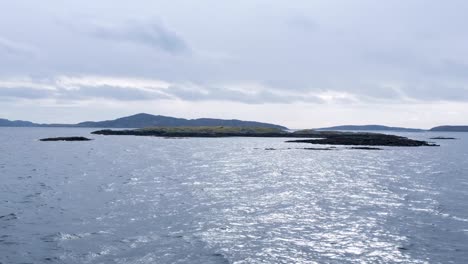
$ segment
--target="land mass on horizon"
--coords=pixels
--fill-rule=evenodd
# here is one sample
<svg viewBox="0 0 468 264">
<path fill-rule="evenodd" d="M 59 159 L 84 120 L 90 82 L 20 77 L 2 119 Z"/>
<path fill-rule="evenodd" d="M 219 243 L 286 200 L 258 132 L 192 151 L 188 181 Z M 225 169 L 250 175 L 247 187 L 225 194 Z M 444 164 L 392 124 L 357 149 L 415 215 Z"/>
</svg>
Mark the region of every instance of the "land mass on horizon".
<svg viewBox="0 0 468 264">
<path fill-rule="evenodd" d="M 468 126 L 437 126 L 439 127 L 435 127 L 431 129 L 430 130 L 430 131 L 437 132 L 468 132 Z"/>
<path fill-rule="evenodd" d="M 270 128 L 287 129 L 286 127 L 279 125 L 254 121 L 246 121 L 234 119 L 218 119 L 210 118 L 188 119 L 157 115 L 153 115 L 145 113 L 141 113 L 112 120 L 98 121 L 87 121 L 74 124 L 40 124 L 27 121 L 12 121 L 5 119 L 0 119 L 0 127 L 10 126 L 13 127 L 78 127 L 101 128 L 141 128 L 155 126 L 173 127 L 190 126 L 219 126 L 242 127 L 261 127 Z"/>
<path fill-rule="evenodd" d="M 158 126 L 163 127 L 189 127 L 212 126 L 241 127 L 253 127 L 276 128 L 285 130 L 289 128 L 281 125 L 255 121 L 248 121 L 233 119 L 223 119 L 207 118 L 189 119 L 143 113 L 132 115 L 111 120 L 99 121 L 86 121 L 74 124 L 56 124 L 36 123 L 28 121 L 18 120 L 13 121 L 6 119 L 0 119 L 0 127 L 61 127 L 106 128 L 141 128 Z M 468 126 L 450 126 L 448 125 L 435 127 L 428 130 L 415 128 L 411 128 L 377 125 L 343 125 L 321 128 L 316 128 L 317 131 L 382 131 L 405 132 L 421 132 L 425 131 L 444 132 L 468 132 Z"/>
<path fill-rule="evenodd" d="M 426 130 L 422 129 L 412 128 L 397 127 L 393 127 L 381 125 L 340 125 L 342 126 L 337 126 L 321 128 L 316 129 L 316 130 L 321 131 L 386 131 L 405 132 L 422 132 Z"/>
</svg>

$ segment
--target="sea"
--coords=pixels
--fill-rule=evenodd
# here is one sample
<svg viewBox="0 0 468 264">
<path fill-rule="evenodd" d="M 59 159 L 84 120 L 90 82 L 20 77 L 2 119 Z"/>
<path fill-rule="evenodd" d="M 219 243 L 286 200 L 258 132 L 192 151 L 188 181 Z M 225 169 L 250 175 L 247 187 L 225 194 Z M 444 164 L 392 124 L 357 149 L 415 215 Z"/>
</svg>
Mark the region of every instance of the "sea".
<svg viewBox="0 0 468 264">
<path fill-rule="evenodd" d="M 286 143 L 284 138 L 172 138 L 125 136 L 102 136 L 89 134 L 96 129 L 78 128 L 0 128 L 0 264 L 51 263 L 236 263 L 468 263 L 468 133 L 423 132 L 419 133 L 393 133 L 411 138 L 437 142 L 441 147 L 385 147 L 381 150 L 362 150 L 339 147 L 333 150 L 304 149 L 318 146 L 302 143 Z M 86 142 L 40 142 L 41 137 L 84 136 L 94 139 Z M 455 140 L 429 140 L 435 136 L 455 137 Z"/>
</svg>

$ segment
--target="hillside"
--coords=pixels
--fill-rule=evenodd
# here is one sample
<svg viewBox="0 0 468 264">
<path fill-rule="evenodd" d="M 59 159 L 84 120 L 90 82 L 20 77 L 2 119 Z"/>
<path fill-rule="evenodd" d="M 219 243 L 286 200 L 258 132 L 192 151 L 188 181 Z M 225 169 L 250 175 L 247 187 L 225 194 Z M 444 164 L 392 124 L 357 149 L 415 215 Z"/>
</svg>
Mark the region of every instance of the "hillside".
<svg viewBox="0 0 468 264">
<path fill-rule="evenodd" d="M 12 121 L 5 119 L 0 119 L 0 127 L 28 127 L 37 126 L 39 125 L 31 122 L 18 120 L 14 121 Z"/>
</svg>

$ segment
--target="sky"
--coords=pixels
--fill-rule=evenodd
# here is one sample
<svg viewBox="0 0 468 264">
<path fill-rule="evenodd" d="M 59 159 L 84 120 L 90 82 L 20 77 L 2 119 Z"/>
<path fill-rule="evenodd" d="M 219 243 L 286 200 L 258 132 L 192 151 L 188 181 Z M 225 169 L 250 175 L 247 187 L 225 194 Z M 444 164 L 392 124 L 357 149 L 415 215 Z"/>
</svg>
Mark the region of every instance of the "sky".
<svg viewBox="0 0 468 264">
<path fill-rule="evenodd" d="M 291 128 L 310 128 L 349 124 L 377 124 L 426 128 L 447 124 L 468 125 L 468 1 L 410 0 L 377 1 L 371 0 L 300 0 L 290 1 L 252 0 L 222 1 L 216 0 L 126 1 L 112 0 L 48 1 L 0 0 L 0 118 L 48 123 L 74 123 L 86 120 L 107 120 L 142 112 L 186 118 L 204 117 L 261 121 L 281 124 Z"/>
</svg>

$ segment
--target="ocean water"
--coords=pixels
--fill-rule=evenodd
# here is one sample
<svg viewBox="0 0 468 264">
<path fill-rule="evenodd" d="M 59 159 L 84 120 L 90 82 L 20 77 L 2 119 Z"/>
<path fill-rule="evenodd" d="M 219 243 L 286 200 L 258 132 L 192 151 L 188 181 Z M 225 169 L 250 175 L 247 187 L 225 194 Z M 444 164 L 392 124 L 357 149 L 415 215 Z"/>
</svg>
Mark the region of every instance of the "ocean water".
<svg viewBox="0 0 468 264">
<path fill-rule="evenodd" d="M 425 139 L 435 136 L 455 136 L 458 140 L 438 141 L 442 147 L 389 148 L 379 151 L 339 149 L 330 151 L 296 149 L 313 145 L 286 143 L 280 138 L 211 138 L 169 139 L 149 137 L 89 135 L 92 129 L 60 128 L 0 128 L 0 263 L 8 264 L 25 263 L 349 263 L 468 263 L 468 133 L 417 133 L 401 134 L 412 138 Z M 39 142 L 38 138 L 74 135 L 95 138 L 88 142 Z"/>
</svg>

